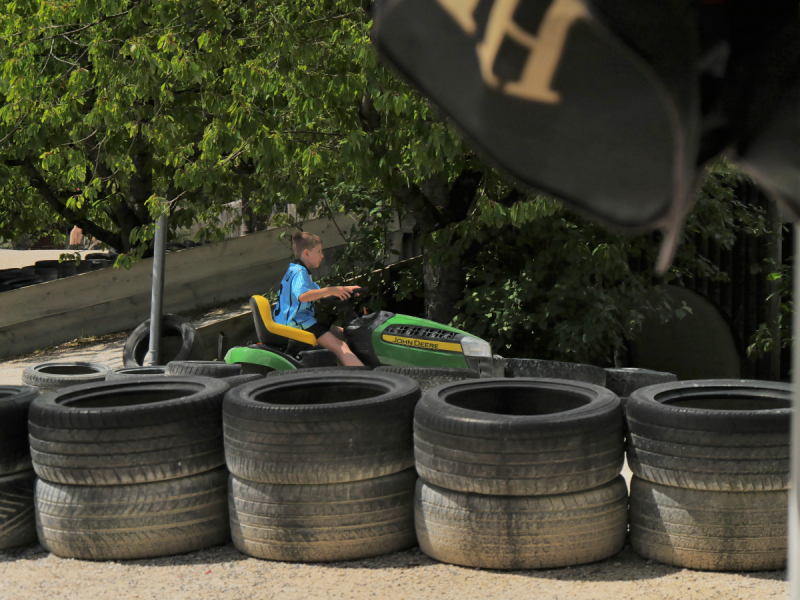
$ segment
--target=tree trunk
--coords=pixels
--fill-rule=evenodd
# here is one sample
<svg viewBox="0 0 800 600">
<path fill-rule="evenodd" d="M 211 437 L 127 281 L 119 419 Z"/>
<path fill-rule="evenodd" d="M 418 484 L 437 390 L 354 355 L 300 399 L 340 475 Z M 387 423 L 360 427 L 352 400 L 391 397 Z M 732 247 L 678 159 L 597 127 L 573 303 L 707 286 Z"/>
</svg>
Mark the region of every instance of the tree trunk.
<svg viewBox="0 0 800 600">
<path fill-rule="evenodd" d="M 432 178 L 420 188 L 408 187 L 398 191 L 395 196 L 414 217 L 420 232 L 424 238 L 450 224 L 461 221 L 466 218 L 470 206 L 475 196 L 483 174 L 465 169 L 451 185 L 437 177 Z M 441 260 L 443 248 L 432 247 L 429 243 L 424 245 L 423 258 L 423 278 L 425 302 L 425 318 L 448 324 L 457 314 L 456 304 L 462 297 L 465 284 L 465 273 L 460 261 L 445 263 Z"/>
<path fill-rule="evenodd" d="M 457 313 L 455 306 L 462 297 L 465 284 L 465 273 L 460 263 L 454 262 L 444 266 L 437 256 L 439 252 L 427 250 L 423 254 L 423 278 L 425 294 L 425 318 L 445 324 L 449 323 Z"/>
</svg>

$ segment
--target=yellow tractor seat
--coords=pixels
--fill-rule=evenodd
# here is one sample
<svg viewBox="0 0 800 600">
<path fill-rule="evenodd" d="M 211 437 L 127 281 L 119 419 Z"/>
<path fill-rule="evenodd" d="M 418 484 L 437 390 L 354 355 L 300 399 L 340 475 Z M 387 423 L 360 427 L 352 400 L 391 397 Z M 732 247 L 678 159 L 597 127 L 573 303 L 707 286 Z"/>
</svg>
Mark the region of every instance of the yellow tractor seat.
<svg viewBox="0 0 800 600">
<path fill-rule="evenodd" d="M 292 340 L 313 346 L 317 346 L 317 338 L 311 333 L 298 328 L 279 324 L 274 321 L 270 304 L 267 298 L 260 295 L 256 295 L 251 297 L 249 301 L 259 342 L 270 345 L 270 336 L 277 336 L 286 340 Z"/>
</svg>

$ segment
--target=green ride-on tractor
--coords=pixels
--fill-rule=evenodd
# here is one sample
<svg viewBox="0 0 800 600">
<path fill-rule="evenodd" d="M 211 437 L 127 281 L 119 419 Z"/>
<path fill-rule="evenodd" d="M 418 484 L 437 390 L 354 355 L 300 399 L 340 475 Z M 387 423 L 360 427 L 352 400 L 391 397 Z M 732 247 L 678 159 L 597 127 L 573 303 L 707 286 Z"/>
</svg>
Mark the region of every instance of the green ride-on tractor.
<svg viewBox="0 0 800 600">
<path fill-rule="evenodd" d="M 340 301 L 334 298 L 326 298 L 322 302 L 335 304 L 344 321 L 343 327 L 348 345 L 355 355 L 368 367 L 387 366 L 405 366 L 470 369 L 483 377 L 491 377 L 493 361 L 489 343 L 458 329 L 425 319 L 384 311 L 357 316 L 351 300 Z M 254 296 L 249 300 L 259 343 L 230 349 L 225 356 L 225 363 L 242 364 L 243 372 L 258 372 L 336 366 L 337 362 L 333 353 L 325 349 L 318 348 L 315 336 L 307 331 L 274 322 L 269 301 L 264 296 Z M 354 291 L 353 297 L 363 296 L 368 292 L 366 288 L 359 288 Z"/>
</svg>

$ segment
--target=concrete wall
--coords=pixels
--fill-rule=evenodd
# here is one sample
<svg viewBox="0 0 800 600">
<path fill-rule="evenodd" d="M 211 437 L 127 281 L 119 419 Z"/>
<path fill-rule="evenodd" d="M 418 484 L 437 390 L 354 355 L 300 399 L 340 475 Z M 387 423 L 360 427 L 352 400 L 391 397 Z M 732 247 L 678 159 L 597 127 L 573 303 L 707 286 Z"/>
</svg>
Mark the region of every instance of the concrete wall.
<svg viewBox="0 0 800 600">
<path fill-rule="evenodd" d="M 0 294 L 0 358 L 18 355 L 82 337 L 101 335 L 133 328 L 149 318 L 152 272 L 152 258 L 135 264 L 130 270 L 105 269 Z M 277 238 L 286 229 L 273 229 L 226 241 L 217 245 L 209 245 L 168 254 L 166 260 L 164 312 L 177 314 L 217 305 L 267 291 L 279 281 L 291 256 L 289 240 Z M 342 216 L 334 222 L 322 219 L 304 222 L 303 229 L 321 236 L 328 256 L 333 256 L 345 242 L 339 230 L 346 233 L 356 222 L 353 218 Z"/>
</svg>

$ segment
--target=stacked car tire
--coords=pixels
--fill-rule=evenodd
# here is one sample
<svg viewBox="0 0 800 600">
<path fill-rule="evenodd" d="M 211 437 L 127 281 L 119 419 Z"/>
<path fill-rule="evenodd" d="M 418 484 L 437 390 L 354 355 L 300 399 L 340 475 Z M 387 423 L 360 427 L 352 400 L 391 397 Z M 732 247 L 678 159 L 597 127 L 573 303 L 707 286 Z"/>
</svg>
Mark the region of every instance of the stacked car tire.
<svg viewBox="0 0 800 600">
<path fill-rule="evenodd" d="M 35 475 L 32 469 L 27 437 L 27 417 L 29 406 L 38 393 L 35 388 L 24 386 L 0 386 L 0 551 L 33 543 L 36 539 L 33 498 Z"/>
<path fill-rule="evenodd" d="M 415 544 L 413 505 L 414 488 L 417 477 L 413 467 L 412 432 L 413 409 L 419 397 L 419 386 L 411 379 L 394 374 L 343 370 L 293 374 L 289 377 L 271 377 L 232 389 L 226 396 L 223 411 L 226 460 L 231 473 L 229 495 L 231 531 L 235 546 L 249 556 L 284 561 L 333 561 L 363 558 L 405 549 Z"/>
<path fill-rule="evenodd" d="M 416 466 L 421 480 L 417 483 L 415 517 L 420 548 L 434 559 L 466 566 L 505 569 L 549 568 L 593 562 L 617 553 L 625 544 L 627 520 L 627 488 L 620 472 L 623 462 L 622 414 L 618 398 L 610 391 L 592 384 L 552 379 L 515 378 L 457 382 L 432 388 L 424 395 L 415 412 L 414 435 Z"/>
<path fill-rule="evenodd" d="M 481 376 L 475 371 L 466 369 L 454 368 L 427 367 L 405 366 L 380 366 L 375 368 L 375 372 L 386 372 L 400 374 L 411 378 L 418 382 L 420 386 L 420 392 L 423 393 L 433 387 L 446 383 L 470 379 L 477 379 Z"/>
<path fill-rule="evenodd" d="M 79 385 L 44 393 L 32 403 L 29 414 L 31 456 L 38 479 L 35 492 L 36 524 L 41 545 L 60 557 L 90 559 L 128 559 L 161 556 L 188 552 L 223 543 L 229 538 L 227 511 L 227 478 L 222 441 L 221 404 L 229 385 L 221 380 L 199 377 L 133 377 Z"/>
<path fill-rule="evenodd" d="M 727 571 L 780 569 L 786 563 L 789 468 L 791 387 L 787 384 L 755 381 L 719 380 L 699 380 L 650 386 L 631 393 L 627 408 L 629 430 L 628 462 L 633 472 L 630 503 L 631 543 L 636 553 L 668 564 L 695 569 Z"/>
<path fill-rule="evenodd" d="M 93 382 L 102 381 L 112 372 L 108 366 L 102 364 L 89 362 L 52 362 L 38 364 L 24 369 L 22 376 L 22 382 L 26 385 L 38 388 L 42 392 Z"/>
<path fill-rule="evenodd" d="M 639 368 L 607 368 L 605 386 L 619 397 L 623 411 L 623 415 L 625 415 L 629 396 L 636 390 L 653 385 L 672 382 L 677 380 L 677 375 L 670 373 Z M 624 433 L 627 439 L 628 434 L 627 425 L 627 419 L 625 419 Z"/>
<path fill-rule="evenodd" d="M 505 376 L 514 378 L 518 377 L 549 378 L 569 380 L 587 383 L 600 386 L 606 386 L 606 370 L 595 366 L 578 363 L 535 359 L 513 358 L 502 359 L 505 366 Z"/>
<path fill-rule="evenodd" d="M 639 389 L 653 385 L 672 382 L 677 380 L 677 376 L 672 373 L 639 368 L 605 368 L 606 376 L 606 381 L 605 386 L 617 395 L 620 399 L 624 412 L 629 395 Z"/>
<path fill-rule="evenodd" d="M 55 260 L 48 260 L 38 261 L 33 265 L 26 267 L 0 270 L 0 292 L 10 291 L 45 282 L 51 281 L 113 266 L 116 256 L 112 254 L 96 253 L 87 255 L 80 263 L 70 260 L 61 261 Z"/>
</svg>

